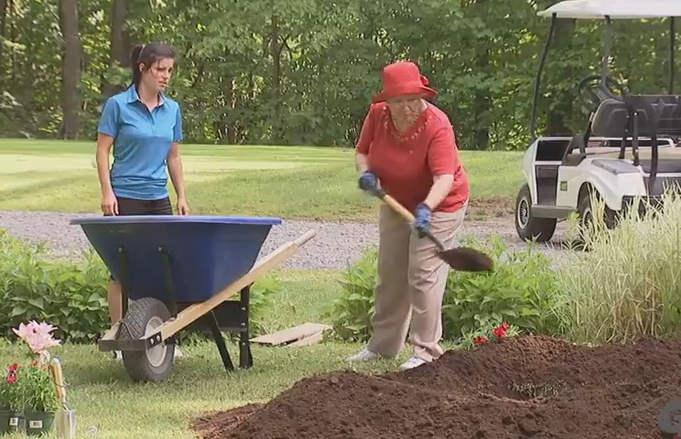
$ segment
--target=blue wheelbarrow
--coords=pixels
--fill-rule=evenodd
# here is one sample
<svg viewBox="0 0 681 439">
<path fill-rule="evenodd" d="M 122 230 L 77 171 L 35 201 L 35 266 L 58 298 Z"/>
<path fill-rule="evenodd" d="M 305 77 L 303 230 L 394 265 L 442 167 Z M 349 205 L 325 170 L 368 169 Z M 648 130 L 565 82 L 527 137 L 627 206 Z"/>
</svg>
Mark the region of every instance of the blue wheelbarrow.
<svg viewBox="0 0 681 439">
<path fill-rule="evenodd" d="M 282 224 L 279 218 L 203 216 L 177 216 L 151 215 L 147 216 L 114 216 L 77 218 L 70 221 L 71 225 L 79 225 L 113 276 L 122 285 L 123 317 L 104 333 L 98 343 L 100 351 L 121 351 L 126 372 L 135 381 L 161 381 L 167 378 L 173 366 L 175 344 L 180 331 L 184 329 L 211 330 L 226 371 L 235 370 L 221 331 L 239 333 L 239 368 L 249 368 L 253 365 L 249 337 L 249 302 L 250 286 L 316 235 L 312 229 L 295 240 L 286 243 L 256 262 L 259 252 L 273 225 Z M 239 292 L 240 300 L 227 300 Z"/>
</svg>

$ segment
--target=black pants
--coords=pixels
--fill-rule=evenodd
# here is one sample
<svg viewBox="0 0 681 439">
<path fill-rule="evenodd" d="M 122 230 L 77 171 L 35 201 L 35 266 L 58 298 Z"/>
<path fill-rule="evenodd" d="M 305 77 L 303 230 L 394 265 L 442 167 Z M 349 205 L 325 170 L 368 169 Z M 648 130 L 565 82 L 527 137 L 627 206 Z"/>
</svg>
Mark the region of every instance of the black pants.
<svg viewBox="0 0 681 439">
<path fill-rule="evenodd" d="M 157 200 L 141 200 L 117 197 L 118 211 L 120 215 L 174 215 L 169 197 Z"/>
<path fill-rule="evenodd" d="M 129 215 L 173 215 L 172 206 L 168 197 L 157 200 L 143 200 L 126 198 L 116 197 L 118 206 L 118 216 Z M 109 279 L 115 280 L 112 274 Z"/>
</svg>

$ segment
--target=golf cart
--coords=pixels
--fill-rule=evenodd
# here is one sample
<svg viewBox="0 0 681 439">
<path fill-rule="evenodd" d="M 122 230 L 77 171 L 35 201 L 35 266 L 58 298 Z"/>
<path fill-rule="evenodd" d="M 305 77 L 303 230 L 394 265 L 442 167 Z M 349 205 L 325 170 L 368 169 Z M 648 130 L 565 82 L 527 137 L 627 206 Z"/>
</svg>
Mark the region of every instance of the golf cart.
<svg viewBox="0 0 681 439">
<path fill-rule="evenodd" d="M 615 227 L 617 216 L 631 207 L 634 199 L 642 200 L 641 206 L 656 205 L 669 185 L 681 184 L 681 148 L 678 141 L 681 136 L 681 96 L 672 94 L 674 87 L 675 17 L 681 17 L 681 0 L 569 0 L 555 4 L 537 15 L 551 18 L 550 30 L 541 56 L 535 86 L 530 127 L 531 136 L 535 139 L 524 155 L 522 166 L 526 181 L 518 193 L 515 206 L 515 224 L 518 235 L 524 240 L 549 241 L 554 234 L 557 221 L 567 219 L 573 212 L 577 213 L 581 227 L 586 226 L 593 218 L 591 202 L 592 196 L 606 203 L 605 221 L 608 227 Z M 565 136 L 535 137 L 535 123 L 541 76 L 557 19 L 604 19 L 606 25 L 605 44 L 600 75 L 587 76 L 577 84 L 578 95 L 584 100 L 591 114 L 584 132 Z M 612 37 L 612 19 L 669 18 L 670 47 L 669 51 L 670 63 L 668 94 L 632 95 L 608 75 L 608 62 Z"/>
</svg>

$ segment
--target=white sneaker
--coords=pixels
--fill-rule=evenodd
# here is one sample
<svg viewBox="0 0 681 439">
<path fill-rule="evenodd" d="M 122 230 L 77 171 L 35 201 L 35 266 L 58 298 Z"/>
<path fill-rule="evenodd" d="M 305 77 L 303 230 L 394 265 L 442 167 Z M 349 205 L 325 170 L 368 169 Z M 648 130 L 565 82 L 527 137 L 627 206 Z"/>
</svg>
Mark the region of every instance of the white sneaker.
<svg viewBox="0 0 681 439">
<path fill-rule="evenodd" d="M 426 361 L 420 358 L 416 357 L 413 357 L 408 360 L 399 366 L 400 371 L 404 371 L 418 367 L 426 363 Z"/>
<path fill-rule="evenodd" d="M 375 353 L 371 351 L 364 347 L 360 352 L 356 354 L 346 358 L 346 361 L 354 362 L 363 361 L 370 361 L 379 359 L 380 355 Z"/>
</svg>

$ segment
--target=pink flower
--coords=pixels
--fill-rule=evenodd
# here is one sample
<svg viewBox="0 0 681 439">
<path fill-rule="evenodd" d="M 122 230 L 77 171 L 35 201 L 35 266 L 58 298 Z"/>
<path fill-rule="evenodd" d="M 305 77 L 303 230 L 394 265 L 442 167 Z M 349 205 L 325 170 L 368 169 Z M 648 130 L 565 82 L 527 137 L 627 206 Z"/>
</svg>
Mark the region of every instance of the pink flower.
<svg viewBox="0 0 681 439">
<path fill-rule="evenodd" d="M 13 328 L 13 330 L 18 337 L 28 344 L 31 350 L 35 353 L 40 353 L 52 347 L 59 346 L 61 341 L 54 339 L 51 333 L 58 328 L 46 323 L 38 323 L 34 321 L 31 321 L 26 325 L 22 322 L 17 329 Z"/>
</svg>

